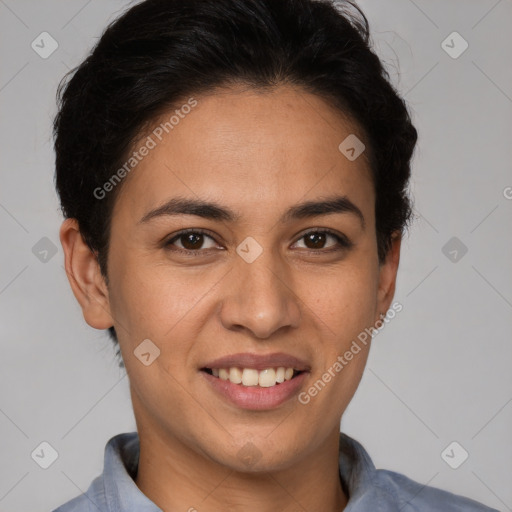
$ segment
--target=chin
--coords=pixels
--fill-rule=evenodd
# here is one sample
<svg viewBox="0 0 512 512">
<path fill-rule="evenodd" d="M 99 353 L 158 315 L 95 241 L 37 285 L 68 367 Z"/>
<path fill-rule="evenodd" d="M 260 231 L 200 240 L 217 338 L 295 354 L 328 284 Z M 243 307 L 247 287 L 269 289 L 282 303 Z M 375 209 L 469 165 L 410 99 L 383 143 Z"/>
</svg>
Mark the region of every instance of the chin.
<svg viewBox="0 0 512 512">
<path fill-rule="evenodd" d="M 277 438 L 269 439 L 267 430 L 264 435 L 258 436 L 251 432 L 251 439 L 246 438 L 234 440 L 220 452 L 214 453 L 210 452 L 210 457 L 216 462 L 234 471 L 244 473 L 258 473 L 279 471 L 287 469 L 297 462 L 297 456 L 300 452 L 295 443 L 287 445 L 281 437 Z M 290 440 L 292 436 L 284 437 Z"/>
</svg>

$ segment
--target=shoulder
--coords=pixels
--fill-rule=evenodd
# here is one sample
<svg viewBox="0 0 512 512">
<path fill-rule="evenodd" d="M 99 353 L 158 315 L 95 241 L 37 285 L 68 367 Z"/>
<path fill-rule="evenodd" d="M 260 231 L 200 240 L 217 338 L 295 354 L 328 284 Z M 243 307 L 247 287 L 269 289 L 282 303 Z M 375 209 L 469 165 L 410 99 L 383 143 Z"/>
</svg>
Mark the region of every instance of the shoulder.
<svg viewBox="0 0 512 512">
<path fill-rule="evenodd" d="M 105 495 L 102 477 L 100 476 L 93 480 L 86 493 L 84 493 L 66 502 L 51 512 L 102 512 L 108 510 L 105 500 Z"/>
<path fill-rule="evenodd" d="M 377 469 L 367 452 L 360 442 L 342 432 L 340 436 L 340 475 L 349 493 L 349 501 L 346 512 L 369 510 L 412 512 L 432 512 L 436 511 L 451 512 L 500 512 L 476 501 L 432 486 L 421 484 L 400 473 L 384 469 Z"/>
<path fill-rule="evenodd" d="M 400 505 L 400 510 L 404 512 L 413 512 L 434 511 L 443 510 L 443 512 L 500 512 L 495 509 L 486 506 L 469 498 L 462 496 L 431 486 L 421 484 L 409 478 L 402 474 L 387 470 L 379 469 L 374 472 L 374 484 L 393 497 L 396 502 Z"/>
<path fill-rule="evenodd" d="M 51 512 L 106 512 L 112 509 L 119 510 L 125 510 L 119 504 L 124 500 L 128 503 L 133 503 L 137 506 L 143 503 L 147 506 L 148 501 L 135 484 L 132 476 L 137 468 L 139 452 L 139 440 L 137 432 L 129 432 L 115 435 L 109 439 L 104 448 L 104 459 L 103 472 L 92 481 L 87 491 L 63 504 Z M 143 506 L 139 506 L 140 511 Z"/>
<path fill-rule="evenodd" d="M 74 498 L 55 509 L 51 512 L 97 512 L 98 510 L 94 503 L 87 498 L 85 494 L 83 494 Z M 104 510 L 100 508 L 99 510 Z"/>
</svg>

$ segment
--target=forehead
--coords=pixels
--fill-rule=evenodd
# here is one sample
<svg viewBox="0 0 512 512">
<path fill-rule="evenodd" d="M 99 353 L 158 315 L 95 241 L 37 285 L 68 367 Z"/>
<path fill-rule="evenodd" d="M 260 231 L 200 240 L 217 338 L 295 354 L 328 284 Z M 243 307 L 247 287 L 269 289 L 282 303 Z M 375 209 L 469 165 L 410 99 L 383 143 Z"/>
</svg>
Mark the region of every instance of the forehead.
<svg viewBox="0 0 512 512">
<path fill-rule="evenodd" d="M 270 91 L 261 92 L 250 88 L 220 89 L 207 95 L 194 96 L 194 103 L 185 97 L 183 104 L 194 105 L 193 108 L 172 109 L 153 122 L 134 147 L 134 151 L 145 145 L 150 148 L 125 179 L 115 210 L 127 207 L 134 217 L 174 196 L 209 199 L 228 204 L 242 215 L 244 210 L 252 210 L 253 214 L 275 210 L 280 205 L 337 193 L 348 195 L 364 210 L 364 203 L 371 203 L 372 209 L 374 198 L 372 181 L 366 151 L 351 162 L 338 147 L 350 135 L 364 141 L 364 135 L 358 126 L 317 96 L 292 86 L 280 86 Z"/>
</svg>

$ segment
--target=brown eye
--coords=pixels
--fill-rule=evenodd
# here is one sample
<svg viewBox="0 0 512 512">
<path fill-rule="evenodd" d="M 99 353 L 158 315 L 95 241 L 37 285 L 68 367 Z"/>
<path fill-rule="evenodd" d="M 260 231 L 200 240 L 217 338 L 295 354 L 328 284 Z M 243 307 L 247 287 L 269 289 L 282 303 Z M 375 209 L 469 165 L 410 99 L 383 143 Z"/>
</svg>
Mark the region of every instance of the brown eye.
<svg viewBox="0 0 512 512">
<path fill-rule="evenodd" d="M 319 252 L 327 250 L 345 249 L 350 248 L 353 244 L 344 236 L 325 230 L 314 230 L 316 231 L 311 231 L 303 235 L 296 243 L 298 243 L 303 240 L 303 248 L 313 250 L 311 251 Z"/>
<path fill-rule="evenodd" d="M 181 235 L 179 238 L 183 247 L 190 250 L 196 250 L 200 249 L 204 241 L 204 235 L 200 234 L 192 233 L 188 233 L 190 234 Z"/>
<path fill-rule="evenodd" d="M 184 252 L 203 252 L 202 249 L 210 249 L 216 247 L 215 239 L 199 230 L 191 230 L 189 231 L 179 233 L 170 239 L 164 244 L 166 249 Z"/>
<path fill-rule="evenodd" d="M 319 249 L 323 248 L 324 244 L 326 243 L 327 235 L 321 232 L 315 232 L 305 235 L 304 238 L 306 247 L 313 249 Z"/>
</svg>

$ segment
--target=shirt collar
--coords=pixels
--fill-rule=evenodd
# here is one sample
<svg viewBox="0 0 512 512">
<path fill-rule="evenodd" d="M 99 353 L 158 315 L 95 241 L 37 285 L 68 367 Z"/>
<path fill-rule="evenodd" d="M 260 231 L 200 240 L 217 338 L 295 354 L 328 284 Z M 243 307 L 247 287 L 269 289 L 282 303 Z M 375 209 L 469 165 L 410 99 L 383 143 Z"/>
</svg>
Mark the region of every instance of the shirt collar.
<svg viewBox="0 0 512 512">
<path fill-rule="evenodd" d="M 368 453 L 360 443 L 344 433 L 340 433 L 339 467 L 341 483 L 344 491 L 348 496 L 348 502 L 344 512 L 360 512 L 370 510 L 374 512 L 384 512 L 397 510 L 397 497 L 394 493 L 391 486 L 385 486 L 379 483 L 375 466 Z"/>
<path fill-rule="evenodd" d="M 154 503 L 140 491 L 135 482 L 138 465 L 140 448 L 138 432 L 117 434 L 109 440 L 105 448 L 104 467 L 102 478 L 108 512 L 119 512 L 129 510 L 137 510 L 137 512 L 163 512 Z M 382 489 L 373 485 L 376 471 L 374 464 L 366 451 L 360 443 L 344 433 L 340 433 L 339 468 L 340 478 L 344 491 L 350 499 L 344 512 L 363 510 L 366 504 L 374 505 L 378 503 L 384 507 L 379 510 L 392 510 L 385 507 L 390 497 L 382 494 Z"/>
<path fill-rule="evenodd" d="M 140 491 L 135 482 L 137 473 L 140 449 L 139 437 L 137 432 L 117 434 L 109 440 L 105 448 L 104 462 L 103 483 L 105 491 L 105 499 L 109 512 L 119 512 L 131 510 L 139 512 L 163 512 L 153 502 Z"/>
</svg>

